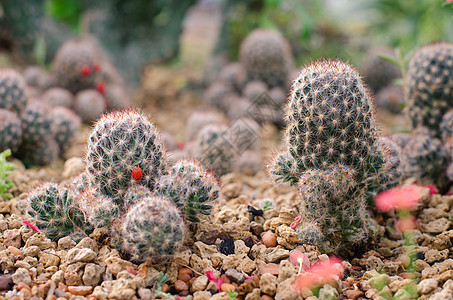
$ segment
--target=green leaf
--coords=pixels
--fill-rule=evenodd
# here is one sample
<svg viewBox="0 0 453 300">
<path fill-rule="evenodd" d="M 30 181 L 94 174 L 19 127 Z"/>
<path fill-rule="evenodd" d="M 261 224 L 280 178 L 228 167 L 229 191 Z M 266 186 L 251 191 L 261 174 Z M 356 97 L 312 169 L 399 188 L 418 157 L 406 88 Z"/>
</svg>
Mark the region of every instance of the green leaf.
<svg viewBox="0 0 453 300">
<path fill-rule="evenodd" d="M 400 67 L 400 62 L 396 59 L 395 58 L 381 55 L 377 55 L 379 56 L 377 57 L 383 60 L 393 64 L 399 67 Z"/>
<path fill-rule="evenodd" d="M 45 62 L 47 49 L 45 40 L 43 36 L 40 36 L 36 38 L 36 39 L 33 46 L 33 57 L 36 64 L 42 67 L 45 67 Z"/>
</svg>

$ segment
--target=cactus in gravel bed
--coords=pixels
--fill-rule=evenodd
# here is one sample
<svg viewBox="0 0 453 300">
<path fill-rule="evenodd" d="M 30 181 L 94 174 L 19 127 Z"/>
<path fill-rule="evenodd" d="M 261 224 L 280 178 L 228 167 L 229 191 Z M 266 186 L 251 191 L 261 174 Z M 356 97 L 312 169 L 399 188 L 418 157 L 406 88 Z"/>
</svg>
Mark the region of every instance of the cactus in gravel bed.
<svg viewBox="0 0 453 300">
<path fill-rule="evenodd" d="M 60 156 L 70 148 L 74 142 L 78 131 L 81 127 L 81 121 L 80 117 L 76 115 L 73 111 L 63 106 L 59 106 L 52 109 L 50 113 L 51 125 L 51 130 L 60 149 Z"/>
<path fill-rule="evenodd" d="M 112 232 L 112 237 L 114 242 L 120 250 L 130 256 L 133 261 L 140 263 L 148 260 L 152 263 L 161 263 L 166 261 L 179 250 L 182 245 L 186 230 L 185 225 L 179 211 L 171 201 L 162 197 L 150 196 L 152 197 L 145 197 L 139 202 L 132 207 L 124 217 L 118 229 Z"/>
<path fill-rule="evenodd" d="M 0 68 L 0 108 L 7 109 L 20 114 L 27 104 L 28 99 L 26 93 L 26 85 L 24 80 L 21 74 L 16 71 L 12 69 L 6 68 Z"/>
<path fill-rule="evenodd" d="M 84 218 L 84 214 L 79 206 L 75 202 L 71 191 L 59 185 L 49 182 L 33 190 L 28 197 L 29 205 L 28 214 L 33 217 L 36 225 L 40 229 L 45 233 L 47 237 L 54 241 L 66 236 L 71 236 L 75 240 L 79 240 L 89 234 L 93 228 L 86 223 Z"/>
<path fill-rule="evenodd" d="M 88 123 L 92 122 L 99 118 L 102 113 L 104 113 L 107 107 L 106 101 L 102 95 L 96 90 L 92 89 L 84 90 L 76 94 L 74 102 L 74 109 L 81 118 L 83 122 Z"/>
<path fill-rule="evenodd" d="M 0 152 L 10 148 L 12 152 L 15 152 L 21 142 L 22 136 L 22 130 L 20 120 L 17 115 L 13 112 L 5 109 L 0 109 Z"/>
<path fill-rule="evenodd" d="M 42 101 L 51 107 L 62 106 L 69 108 L 73 107 L 73 97 L 72 93 L 65 89 L 57 87 L 55 87 L 47 90 L 42 96 Z"/>
<path fill-rule="evenodd" d="M 60 47 L 55 56 L 53 63 L 53 71 L 55 72 L 59 86 L 67 89 L 73 93 L 75 93 L 85 89 L 95 88 L 98 80 L 100 68 L 97 51 L 94 46 L 90 44 L 90 42 L 80 39 L 74 39 L 66 42 Z"/>
<path fill-rule="evenodd" d="M 168 174 L 159 178 L 156 186 L 155 193 L 165 197 L 173 201 L 177 207 L 181 209 L 184 219 L 193 223 L 199 222 L 199 215 L 210 215 L 212 204 L 219 196 L 219 185 L 217 179 L 210 173 L 205 170 L 200 164 L 193 161 L 185 160 L 181 160 L 172 167 Z"/>
<path fill-rule="evenodd" d="M 195 146 L 195 156 L 200 160 L 203 165 L 215 173 L 216 175 L 221 176 L 226 174 L 232 171 L 233 162 L 236 157 L 236 153 L 232 144 L 227 140 L 226 135 L 227 127 L 223 124 L 209 124 L 200 131 Z"/>
<path fill-rule="evenodd" d="M 96 123 L 90 135 L 85 160 L 90 179 L 98 184 L 101 193 L 116 198 L 122 196 L 130 186 L 138 181 L 153 191 L 156 179 L 165 171 L 167 155 L 158 135 L 157 131 L 146 115 L 137 110 L 127 109 L 122 111 L 116 111 L 103 115 Z M 141 178 L 133 178 L 133 169 L 141 169 Z"/>
<path fill-rule="evenodd" d="M 305 222 L 296 227 L 296 231 L 301 240 L 301 244 L 321 245 L 325 243 L 325 239 L 323 235 L 319 226 L 314 222 Z"/>
<path fill-rule="evenodd" d="M 21 115 L 22 137 L 23 143 L 30 144 L 35 144 L 49 138 L 51 134 L 51 126 L 50 111 L 50 107 L 38 100 L 34 100 L 29 103 L 25 108 Z"/>
<path fill-rule="evenodd" d="M 427 127 L 435 137 L 439 137 L 439 128 L 442 117 L 453 105 L 453 44 L 444 42 L 427 45 L 417 50 L 410 61 L 408 71 L 405 80 L 405 94 L 407 105 L 407 112 L 412 122 L 413 128 L 420 126 Z"/>
<path fill-rule="evenodd" d="M 109 197 L 105 195 L 100 194 L 96 189 L 92 187 L 87 190 L 80 195 L 76 200 L 78 205 L 85 215 L 85 219 L 89 224 L 95 228 L 107 227 L 113 224 L 119 216 L 121 212 L 120 207 Z"/>
<path fill-rule="evenodd" d="M 240 61 L 246 71 L 248 81 L 255 80 L 261 80 L 270 87 L 279 86 L 285 86 L 287 78 L 293 67 L 293 60 L 289 43 L 286 40 L 278 31 L 267 29 L 254 29 L 245 39 L 241 44 L 240 49 Z"/>
<path fill-rule="evenodd" d="M 153 194 L 150 189 L 142 185 L 136 184 L 134 184 L 126 191 L 122 199 L 121 206 L 122 211 L 126 211 L 134 205 L 139 202 L 144 198 L 153 196 Z"/>
<path fill-rule="evenodd" d="M 305 213 L 309 221 L 316 220 L 325 238 L 338 248 L 334 249 L 341 255 L 350 255 L 357 251 L 365 250 L 367 245 L 374 241 L 376 231 L 366 210 L 368 194 L 387 183 L 382 173 L 391 155 L 379 141 L 374 118 L 372 98 L 363 83 L 358 73 L 349 65 L 339 60 L 318 60 L 302 69 L 300 75 L 294 82 L 286 110 L 285 151 L 278 153 L 268 167 L 268 172 L 278 180 L 287 181 L 298 185 L 302 198 L 301 210 Z"/>
</svg>

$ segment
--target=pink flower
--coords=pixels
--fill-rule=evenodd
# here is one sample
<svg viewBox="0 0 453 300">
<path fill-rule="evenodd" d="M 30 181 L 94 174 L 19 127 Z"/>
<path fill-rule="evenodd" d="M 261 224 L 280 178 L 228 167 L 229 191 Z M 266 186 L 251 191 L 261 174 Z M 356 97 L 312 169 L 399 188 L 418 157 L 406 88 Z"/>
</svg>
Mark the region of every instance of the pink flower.
<svg viewBox="0 0 453 300">
<path fill-rule="evenodd" d="M 41 232 L 41 230 L 35 225 L 34 225 L 27 221 L 23 221 L 24 224 L 28 226 L 33 230 L 37 232 Z"/>
<path fill-rule="evenodd" d="M 377 209 L 383 212 L 386 212 L 393 209 L 405 209 L 410 210 L 414 209 L 420 200 L 422 196 L 421 187 L 414 185 L 408 185 L 404 186 L 399 186 L 383 192 L 377 195 L 375 202 Z"/>
<path fill-rule="evenodd" d="M 221 278 L 217 278 L 214 276 L 212 271 L 206 271 L 206 275 L 207 275 L 209 282 L 214 282 L 219 292 L 221 289 L 221 285 L 224 283 L 222 279 Z"/>
<path fill-rule="evenodd" d="M 411 231 L 417 228 L 417 220 L 415 216 L 409 216 L 407 217 L 403 217 L 396 221 L 395 225 L 396 229 L 403 233 L 409 231 Z"/>
<path fill-rule="evenodd" d="M 322 286 L 325 284 L 331 283 L 337 279 L 336 277 L 341 277 L 344 272 L 344 268 L 341 263 L 341 259 L 335 257 L 331 257 L 328 261 L 318 261 L 305 272 L 297 276 L 294 283 L 296 292 L 301 293 L 304 288 L 312 289 L 317 286 Z"/>
<path fill-rule="evenodd" d="M 301 269 L 308 269 L 310 266 L 310 262 L 307 256 L 300 251 L 299 250 L 295 250 L 290 253 L 289 260 L 292 264 L 296 266 L 300 266 Z"/>
</svg>

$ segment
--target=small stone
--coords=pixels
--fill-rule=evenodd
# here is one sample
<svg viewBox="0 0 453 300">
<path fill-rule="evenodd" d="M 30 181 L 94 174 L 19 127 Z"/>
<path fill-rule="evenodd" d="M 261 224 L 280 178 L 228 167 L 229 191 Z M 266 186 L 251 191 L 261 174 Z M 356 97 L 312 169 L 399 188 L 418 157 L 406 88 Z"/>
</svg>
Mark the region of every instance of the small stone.
<svg viewBox="0 0 453 300">
<path fill-rule="evenodd" d="M 60 258 L 58 256 L 45 252 L 40 252 L 38 256 L 39 258 L 39 262 L 43 264 L 44 268 L 46 268 L 52 266 L 58 266 L 60 262 Z"/>
<path fill-rule="evenodd" d="M 153 298 L 153 293 L 150 289 L 146 288 L 139 288 L 138 291 L 138 296 L 139 296 L 141 300 L 152 300 Z"/>
<path fill-rule="evenodd" d="M 263 231 L 264 230 L 262 225 L 261 224 L 254 221 L 253 220 L 250 224 L 250 230 L 255 236 L 260 237 Z"/>
<path fill-rule="evenodd" d="M 67 288 L 70 293 L 74 295 L 79 295 L 83 296 L 87 295 L 91 293 L 93 288 L 90 286 L 68 286 Z"/>
<path fill-rule="evenodd" d="M 84 271 L 84 273 L 82 277 L 82 278 L 84 285 L 89 286 L 96 286 L 101 280 L 102 275 L 104 272 L 104 267 L 97 265 L 93 263 L 89 263 L 85 266 Z"/>
<path fill-rule="evenodd" d="M 363 291 L 357 290 L 347 290 L 345 293 L 347 298 L 350 299 L 357 300 L 359 298 L 364 296 L 365 295 Z"/>
<path fill-rule="evenodd" d="M 278 279 L 273 275 L 269 273 L 263 273 L 260 279 L 259 285 L 262 292 L 271 296 L 275 295 L 276 291 L 277 291 Z"/>
<path fill-rule="evenodd" d="M 64 282 L 64 271 L 62 270 L 60 270 L 58 271 L 52 275 L 51 280 L 56 283 Z"/>
<path fill-rule="evenodd" d="M 65 282 L 67 285 L 80 286 L 82 285 L 82 280 L 78 273 L 73 271 L 66 270 L 64 273 L 64 276 Z"/>
<path fill-rule="evenodd" d="M 198 291 L 202 291 L 207 287 L 209 280 L 208 282 L 208 278 L 206 275 L 202 275 L 198 277 L 197 277 L 194 282 L 193 282 L 191 287 L 194 292 Z"/>
<path fill-rule="evenodd" d="M 12 276 L 12 282 L 13 280 L 14 284 L 18 284 L 21 282 L 22 282 L 28 285 L 31 284 L 32 280 L 28 270 L 24 268 L 18 268 Z"/>
<path fill-rule="evenodd" d="M 187 291 L 189 288 L 186 282 L 185 282 L 181 280 L 177 280 L 174 285 L 176 290 L 181 291 Z"/>
<path fill-rule="evenodd" d="M 12 276 L 10 275 L 3 275 L 5 276 L 0 276 L 0 291 L 9 290 L 13 287 L 14 283 L 13 284 Z"/>
<path fill-rule="evenodd" d="M 194 300 L 210 300 L 210 299 L 212 295 L 209 291 L 198 291 L 194 293 Z"/>
<path fill-rule="evenodd" d="M 60 250 L 68 250 L 74 248 L 76 245 L 75 241 L 73 241 L 69 235 L 58 240 L 58 245 L 57 249 Z"/>
<path fill-rule="evenodd" d="M 434 249 L 429 249 L 425 254 L 425 261 L 428 263 L 433 263 L 437 261 L 444 261 L 448 256 L 449 250 L 447 249 L 441 251 Z"/>
<path fill-rule="evenodd" d="M 92 249 L 88 248 L 83 248 L 81 249 L 77 248 L 73 248 L 68 251 L 68 252 L 66 256 L 66 261 L 69 265 L 70 264 L 78 262 L 93 262 L 97 255 L 96 254 Z"/>
<path fill-rule="evenodd" d="M 373 256 L 368 257 L 366 261 L 366 264 L 367 270 L 377 270 L 377 271 L 381 270 L 384 266 L 384 264 L 381 259 L 377 257 L 372 255 Z"/>
<path fill-rule="evenodd" d="M 266 262 L 271 263 L 278 262 L 281 260 L 289 257 L 289 250 L 284 249 L 279 247 L 274 247 L 276 248 L 268 248 L 265 253 L 265 258 Z"/>
<path fill-rule="evenodd" d="M 338 297 L 339 299 L 339 294 L 337 290 L 333 287 L 327 284 L 325 284 L 320 290 L 318 299 L 321 300 L 336 300 Z"/>
<path fill-rule="evenodd" d="M 266 231 L 262 236 L 262 240 L 264 245 L 269 248 L 270 247 L 275 247 L 277 244 L 277 237 L 273 232 L 269 231 Z"/>
<path fill-rule="evenodd" d="M 280 263 L 279 267 L 278 276 L 278 281 L 281 282 L 289 278 L 295 277 L 298 271 L 298 268 L 292 264 L 292 263 L 287 260 L 282 260 Z"/>
<path fill-rule="evenodd" d="M 389 276 L 386 274 L 382 274 L 375 276 L 370 279 L 369 282 L 371 286 L 379 291 L 385 286 L 389 283 Z"/>
<path fill-rule="evenodd" d="M 227 283 L 223 283 L 221 286 L 221 292 L 235 291 L 236 289 L 236 288 L 233 284 Z"/>
<path fill-rule="evenodd" d="M 38 246 L 30 246 L 28 247 L 24 247 L 22 251 L 22 252 L 25 257 L 27 256 L 36 257 L 41 250 Z"/>
<path fill-rule="evenodd" d="M 417 291 L 421 294 L 428 294 L 436 288 L 437 288 L 438 284 L 438 283 L 436 280 L 432 279 L 424 279 L 418 283 L 417 287 Z"/>
<path fill-rule="evenodd" d="M 388 247 L 382 247 L 378 249 L 379 255 L 380 253 L 383 257 L 387 258 L 393 256 L 393 251 Z"/>
<path fill-rule="evenodd" d="M 227 270 L 226 270 L 225 274 L 230 280 L 239 284 L 242 284 L 245 280 L 245 276 L 244 274 L 240 272 L 235 269 L 229 269 Z"/>
<path fill-rule="evenodd" d="M 402 265 L 403 265 L 405 269 L 406 268 L 410 265 L 411 260 L 409 256 L 405 254 L 401 254 L 397 259 L 397 261 L 400 261 Z"/>
<path fill-rule="evenodd" d="M 245 300 L 258 300 L 262 299 L 260 297 L 260 289 L 258 288 L 254 288 L 252 292 L 247 294 L 245 298 Z"/>
<path fill-rule="evenodd" d="M 8 246 L 8 248 L 7 248 L 9 252 L 15 256 L 22 256 L 22 254 L 21 250 L 20 250 L 17 248 L 13 246 Z"/>
<path fill-rule="evenodd" d="M 451 224 L 450 220 L 446 218 L 440 218 L 423 225 L 422 227 L 422 231 L 427 233 L 434 234 L 438 234 L 448 230 Z"/>
<path fill-rule="evenodd" d="M 187 283 L 190 281 L 192 273 L 193 273 L 192 270 L 191 270 L 187 268 L 181 268 L 178 272 L 178 280 L 181 280 Z"/>
<path fill-rule="evenodd" d="M 21 246 L 21 237 L 19 229 L 14 229 L 10 230 L 6 230 L 3 234 L 3 244 L 6 246 L 4 247 L 12 246 L 18 248 L 22 247 Z"/>
<path fill-rule="evenodd" d="M 279 269 L 279 265 L 274 263 L 269 263 L 267 264 L 261 265 L 259 268 L 260 273 L 262 274 L 269 273 L 273 275 L 278 275 Z"/>
<path fill-rule="evenodd" d="M 274 298 L 268 295 L 262 295 L 261 298 L 261 300 L 273 300 Z"/>
</svg>

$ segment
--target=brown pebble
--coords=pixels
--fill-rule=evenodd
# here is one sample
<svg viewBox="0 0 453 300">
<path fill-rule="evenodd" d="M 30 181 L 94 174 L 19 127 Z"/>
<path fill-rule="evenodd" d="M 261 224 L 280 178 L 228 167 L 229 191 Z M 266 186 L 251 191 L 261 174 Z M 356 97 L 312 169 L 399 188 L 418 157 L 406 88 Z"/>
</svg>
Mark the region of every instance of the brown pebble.
<svg viewBox="0 0 453 300">
<path fill-rule="evenodd" d="M 68 286 L 68 290 L 71 294 L 84 296 L 90 294 L 92 291 L 92 286 Z"/>
<path fill-rule="evenodd" d="M 180 296 L 184 297 L 189 295 L 190 294 L 189 291 L 181 291 L 179 295 Z"/>
<path fill-rule="evenodd" d="M 261 298 L 261 300 L 273 300 L 274 298 L 268 295 L 262 295 Z"/>
<path fill-rule="evenodd" d="M 401 277 L 405 279 L 413 279 L 417 278 L 417 275 L 413 273 L 409 272 L 404 272 L 400 274 Z"/>
<path fill-rule="evenodd" d="M 189 289 L 189 288 L 187 284 L 187 283 L 181 280 L 177 280 L 174 285 L 176 290 L 181 291 L 185 291 Z"/>
<path fill-rule="evenodd" d="M 68 298 L 64 297 L 59 297 L 55 299 L 58 300 L 67 300 L 69 297 Z"/>
<path fill-rule="evenodd" d="M 31 291 L 31 289 L 28 285 L 23 282 L 18 282 L 20 283 L 16 285 L 16 289 L 19 291 L 22 291 L 22 289 L 26 289 Z"/>
<path fill-rule="evenodd" d="M 181 280 L 187 283 L 188 282 L 189 282 L 191 278 L 192 270 L 191 270 L 187 268 L 181 268 L 178 273 L 178 280 Z"/>
<path fill-rule="evenodd" d="M 356 300 L 357 299 L 360 297 L 363 297 L 365 295 L 363 291 L 357 290 L 347 290 L 345 293 L 347 298 L 350 299 Z"/>
<path fill-rule="evenodd" d="M 223 283 L 221 286 L 221 292 L 228 292 L 228 290 L 231 291 L 236 291 L 236 290 L 235 286 L 229 283 Z"/>
<path fill-rule="evenodd" d="M 65 283 L 60 282 L 59 281 L 58 286 L 57 288 L 62 291 L 66 292 L 68 291 L 67 286 L 68 285 L 63 284 Z"/>
<path fill-rule="evenodd" d="M 8 248 L 7 248 L 9 252 L 15 256 L 22 256 L 22 254 L 21 250 L 13 246 L 8 246 Z"/>
<path fill-rule="evenodd" d="M 275 247 L 277 244 L 277 238 L 275 234 L 272 232 L 268 231 L 264 233 L 263 232 L 262 238 L 263 244 L 267 247 Z"/>
<path fill-rule="evenodd" d="M 354 282 L 354 278 L 349 276 L 350 277 L 347 277 L 346 281 L 349 283 L 353 283 Z"/>
<path fill-rule="evenodd" d="M 405 269 L 406 268 L 410 265 L 411 260 L 409 256 L 405 254 L 401 254 L 397 259 L 397 261 L 401 262 Z"/>
<path fill-rule="evenodd" d="M 231 281 L 227 275 L 225 274 L 223 274 L 219 277 L 223 280 L 224 283 L 229 283 L 227 284 L 231 283 Z"/>
<path fill-rule="evenodd" d="M 279 267 L 279 265 L 274 263 L 269 263 L 267 264 L 261 265 L 259 268 L 261 274 L 268 273 L 272 274 L 273 275 L 278 275 Z"/>
<path fill-rule="evenodd" d="M 167 285 L 166 283 L 162 285 L 161 291 L 164 293 L 168 292 L 170 288 L 168 284 Z"/>
<path fill-rule="evenodd" d="M 351 286 L 351 284 L 350 283 L 346 281 L 342 281 L 342 283 L 346 288 L 350 288 Z"/>
</svg>

